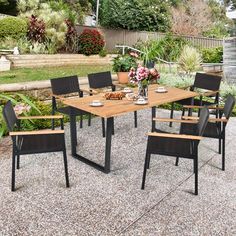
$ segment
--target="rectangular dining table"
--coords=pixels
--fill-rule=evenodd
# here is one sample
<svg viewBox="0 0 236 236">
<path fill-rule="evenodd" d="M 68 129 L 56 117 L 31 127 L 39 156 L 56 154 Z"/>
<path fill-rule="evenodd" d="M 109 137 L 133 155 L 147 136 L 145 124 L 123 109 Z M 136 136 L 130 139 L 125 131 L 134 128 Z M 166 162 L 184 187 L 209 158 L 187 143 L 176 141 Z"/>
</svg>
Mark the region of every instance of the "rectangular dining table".
<svg viewBox="0 0 236 236">
<path fill-rule="evenodd" d="M 106 119 L 106 128 L 105 161 L 104 166 L 98 164 L 78 154 L 76 149 L 77 143 L 77 138 L 76 117 L 73 113 L 73 108 L 70 116 L 70 123 L 71 145 L 71 153 L 73 157 L 101 171 L 105 173 L 109 173 L 110 171 L 111 145 L 113 124 L 114 124 L 114 117 L 122 115 L 126 113 L 132 112 L 149 108 L 151 108 L 152 112 L 152 118 L 156 115 L 156 106 L 180 100 L 189 98 L 193 98 L 198 95 L 198 93 L 177 88 L 171 87 L 167 87 L 167 92 L 163 93 L 159 93 L 155 92 L 158 85 L 154 84 L 149 86 L 148 95 L 148 104 L 142 105 L 138 105 L 131 101 L 124 98 L 121 100 L 107 100 L 104 98 L 104 94 L 101 93 L 96 95 L 79 98 L 67 98 L 62 101 L 65 105 L 88 112 L 94 115 L 99 116 Z M 104 105 L 100 107 L 94 107 L 90 105 L 93 100 L 100 100 Z M 153 132 L 155 129 L 155 121 L 152 119 L 152 130 Z M 133 92 L 138 91 L 135 88 Z"/>
</svg>

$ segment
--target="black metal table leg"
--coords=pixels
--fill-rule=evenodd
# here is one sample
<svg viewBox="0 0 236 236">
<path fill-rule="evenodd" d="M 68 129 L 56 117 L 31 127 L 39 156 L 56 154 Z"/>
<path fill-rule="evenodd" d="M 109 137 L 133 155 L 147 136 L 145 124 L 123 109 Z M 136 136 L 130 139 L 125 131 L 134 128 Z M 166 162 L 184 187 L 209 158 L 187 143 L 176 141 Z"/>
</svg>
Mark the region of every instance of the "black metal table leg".
<svg viewBox="0 0 236 236">
<path fill-rule="evenodd" d="M 72 156 L 76 155 L 76 151 L 77 139 L 77 135 L 76 120 L 76 116 L 72 114 L 70 116 L 70 125 L 71 141 L 71 150 Z"/>
<path fill-rule="evenodd" d="M 154 122 L 153 118 L 156 117 L 156 107 L 152 107 L 152 132 L 154 132 L 156 128 L 155 125 L 155 120 Z"/>
<path fill-rule="evenodd" d="M 110 160 L 111 148 L 111 144 L 112 132 L 114 125 L 113 127 L 114 123 L 114 119 L 112 116 L 111 118 L 107 118 L 106 139 L 105 156 L 105 164 L 104 171 L 105 173 L 109 173 L 110 171 Z"/>
</svg>

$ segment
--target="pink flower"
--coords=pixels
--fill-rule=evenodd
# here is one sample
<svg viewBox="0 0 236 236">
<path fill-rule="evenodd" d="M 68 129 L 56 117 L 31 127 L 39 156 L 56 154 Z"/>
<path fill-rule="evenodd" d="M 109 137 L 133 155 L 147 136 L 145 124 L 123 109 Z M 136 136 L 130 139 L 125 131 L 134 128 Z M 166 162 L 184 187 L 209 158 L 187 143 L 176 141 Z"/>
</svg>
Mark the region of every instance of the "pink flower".
<svg viewBox="0 0 236 236">
<path fill-rule="evenodd" d="M 20 104 L 17 104 L 14 108 L 15 113 L 18 115 L 19 115 L 25 112 L 29 112 L 31 108 L 30 106 L 23 103 L 18 103 Z"/>
</svg>

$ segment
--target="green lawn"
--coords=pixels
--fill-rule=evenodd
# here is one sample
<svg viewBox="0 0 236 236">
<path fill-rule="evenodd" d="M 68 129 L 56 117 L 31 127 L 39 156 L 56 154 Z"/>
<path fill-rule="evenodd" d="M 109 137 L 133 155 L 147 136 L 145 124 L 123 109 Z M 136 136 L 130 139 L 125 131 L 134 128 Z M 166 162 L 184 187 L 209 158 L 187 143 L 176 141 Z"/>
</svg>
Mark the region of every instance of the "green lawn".
<svg viewBox="0 0 236 236">
<path fill-rule="evenodd" d="M 33 68 L 13 69 L 9 70 L 11 71 L 4 72 L 0 72 L 0 84 L 14 83 L 19 82 L 31 81 L 42 80 L 47 80 L 51 78 L 61 77 L 62 76 L 77 75 L 80 77 L 87 76 L 87 74 L 95 72 L 100 72 L 110 70 L 112 69 L 111 65 L 79 65 L 81 66 L 77 66 L 55 67 Z"/>
</svg>

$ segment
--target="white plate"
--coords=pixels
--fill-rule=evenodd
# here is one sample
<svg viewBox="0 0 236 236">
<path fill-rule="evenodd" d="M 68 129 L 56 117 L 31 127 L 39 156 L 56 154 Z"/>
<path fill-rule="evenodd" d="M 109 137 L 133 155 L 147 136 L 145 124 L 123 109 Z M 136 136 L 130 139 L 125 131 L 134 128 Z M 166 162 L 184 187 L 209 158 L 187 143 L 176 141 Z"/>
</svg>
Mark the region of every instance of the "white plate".
<svg viewBox="0 0 236 236">
<path fill-rule="evenodd" d="M 134 92 L 130 89 L 131 90 L 123 90 L 124 93 L 132 93 Z"/>
<path fill-rule="evenodd" d="M 104 105 L 101 103 L 90 103 L 89 105 L 93 107 L 100 107 Z"/>
<path fill-rule="evenodd" d="M 148 104 L 148 101 L 140 101 L 142 102 L 138 101 L 133 102 L 137 105 L 144 105 Z"/>
<path fill-rule="evenodd" d="M 167 91 L 167 89 L 163 89 L 159 90 L 161 89 L 156 89 L 155 92 L 160 93 L 166 93 Z"/>
</svg>

